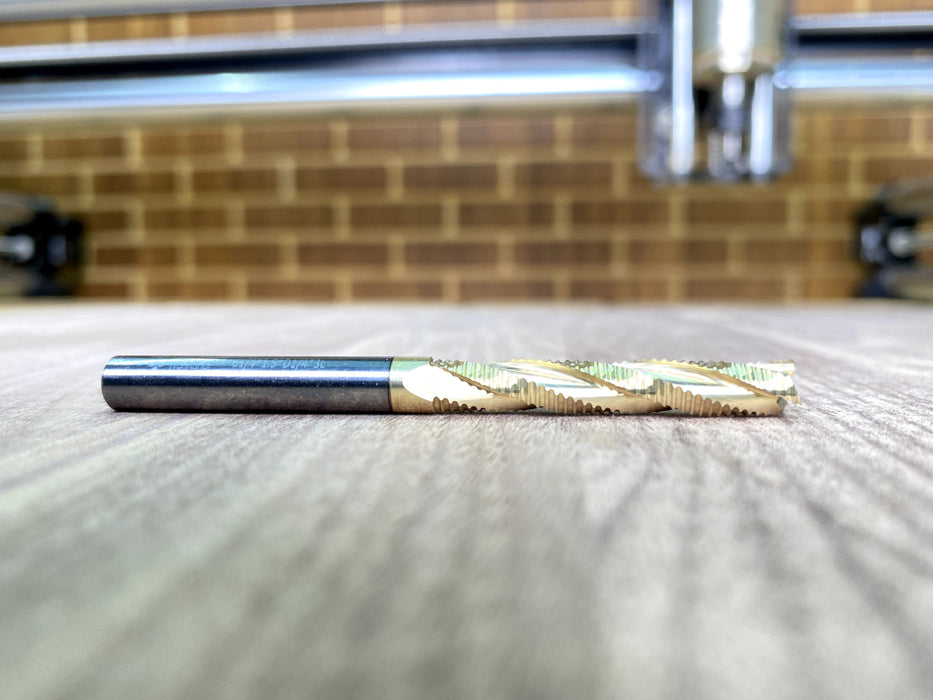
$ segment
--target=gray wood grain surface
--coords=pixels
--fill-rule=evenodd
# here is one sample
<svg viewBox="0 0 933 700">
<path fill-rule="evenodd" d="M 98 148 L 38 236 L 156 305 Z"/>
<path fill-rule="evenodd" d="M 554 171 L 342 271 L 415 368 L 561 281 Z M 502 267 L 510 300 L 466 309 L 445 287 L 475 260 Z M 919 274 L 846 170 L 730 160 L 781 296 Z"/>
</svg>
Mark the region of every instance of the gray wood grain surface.
<svg viewBox="0 0 933 700">
<path fill-rule="evenodd" d="M 933 308 L 890 304 L 807 307 L 365 307 L 69 304 L 0 307 L 0 689 L 3 698 L 249 698 L 272 697 L 499 698 L 930 698 L 933 685 Z M 658 356 L 697 359 L 796 359 L 802 404 L 777 419 L 695 419 L 670 417 L 196 415 L 112 413 L 100 398 L 99 373 L 110 354 L 399 354 L 489 360 L 518 356 L 606 360 Z"/>
</svg>

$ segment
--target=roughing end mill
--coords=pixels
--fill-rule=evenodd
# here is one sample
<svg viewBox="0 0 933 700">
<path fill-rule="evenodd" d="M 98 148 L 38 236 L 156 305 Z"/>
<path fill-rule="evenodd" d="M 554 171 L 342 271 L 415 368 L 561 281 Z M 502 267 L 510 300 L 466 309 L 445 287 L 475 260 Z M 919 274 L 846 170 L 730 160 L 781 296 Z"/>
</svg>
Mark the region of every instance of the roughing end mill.
<svg viewBox="0 0 933 700">
<path fill-rule="evenodd" d="M 117 356 L 108 361 L 102 376 L 102 392 L 107 403 L 116 410 L 163 411 L 429 413 L 468 412 L 545 412 L 563 414 L 640 414 L 668 411 L 700 416 L 760 416 L 781 414 L 786 403 L 800 403 L 793 381 L 794 364 L 790 361 L 741 363 L 652 360 L 609 363 L 605 362 L 517 360 L 489 363 L 436 360 L 425 357 L 271 357 Z"/>
</svg>

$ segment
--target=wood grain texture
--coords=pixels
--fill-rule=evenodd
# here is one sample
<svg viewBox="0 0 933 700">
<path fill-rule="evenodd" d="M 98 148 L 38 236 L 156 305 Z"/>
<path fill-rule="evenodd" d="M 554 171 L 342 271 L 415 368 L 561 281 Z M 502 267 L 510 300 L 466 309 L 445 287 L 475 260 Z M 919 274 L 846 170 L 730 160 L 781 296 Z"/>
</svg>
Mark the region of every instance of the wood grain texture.
<svg viewBox="0 0 933 700">
<path fill-rule="evenodd" d="M 387 307 L 74 304 L 0 307 L 0 688 L 10 698 L 160 698 L 355 697 L 418 698 L 923 698 L 933 694 L 933 366 L 930 307 L 904 305 L 793 307 Z M 110 354 L 403 354 L 493 361 L 514 356 L 607 360 L 644 356 L 743 360 L 795 358 L 803 403 L 778 419 L 696 419 L 669 417 L 196 415 L 113 413 L 99 395 L 99 373 Z"/>
</svg>

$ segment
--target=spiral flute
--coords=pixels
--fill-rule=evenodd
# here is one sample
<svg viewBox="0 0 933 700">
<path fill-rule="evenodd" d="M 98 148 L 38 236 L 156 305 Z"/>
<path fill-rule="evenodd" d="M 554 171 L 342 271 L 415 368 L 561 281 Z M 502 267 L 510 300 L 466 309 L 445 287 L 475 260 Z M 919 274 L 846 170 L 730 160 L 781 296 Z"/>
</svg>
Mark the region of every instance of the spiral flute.
<svg viewBox="0 0 933 700">
<path fill-rule="evenodd" d="M 671 410 L 696 416 L 779 415 L 787 402 L 800 403 L 792 378 L 794 367 L 792 362 L 748 363 L 708 363 L 659 360 L 611 363 L 564 361 L 517 360 L 484 364 L 467 362 L 413 358 L 393 364 L 392 406 L 396 412 L 454 412 L 465 411 L 506 412 L 536 410 L 564 414 L 640 414 Z"/>
<path fill-rule="evenodd" d="M 449 413 L 454 412 L 515 412 L 534 411 L 564 414 L 641 414 L 665 411 L 701 416 L 751 416 L 780 415 L 786 403 L 800 403 L 793 381 L 793 362 L 685 362 L 654 360 L 607 363 L 603 362 L 518 360 L 490 363 L 437 360 L 425 357 L 326 358 L 186 357 L 114 357 L 105 367 L 102 380 L 104 399 L 117 410 Z"/>
</svg>

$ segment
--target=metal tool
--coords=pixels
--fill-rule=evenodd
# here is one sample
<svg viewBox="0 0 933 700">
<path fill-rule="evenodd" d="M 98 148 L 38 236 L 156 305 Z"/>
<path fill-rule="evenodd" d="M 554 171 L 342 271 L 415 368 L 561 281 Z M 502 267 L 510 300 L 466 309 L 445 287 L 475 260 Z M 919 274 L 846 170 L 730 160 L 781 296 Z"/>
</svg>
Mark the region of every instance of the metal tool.
<svg viewBox="0 0 933 700">
<path fill-rule="evenodd" d="M 653 88 L 644 93 L 641 103 L 640 165 L 644 173 L 657 180 L 713 179 L 718 181 L 767 179 L 786 171 L 790 165 L 790 94 L 775 81 L 775 74 L 785 57 L 790 2 L 783 0 L 661 0 L 645 4 L 650 26 L 640 47 L 642 69 L 654 76 Z"/>
<path fill-rule="evenodd" d="M 856 213 L 856 232 L 859 257 L 872 274 L 862 285 L 860 292 L 862 296 L 903 298 L 933 301 L 933 256 L 930 252 L 933 248 L 933 176 L 896 182 L 887 185 L 878 192 L 874 200 Z"/>
<path fill-rule="evenodd" d="M 83 226 L 79 221 L 58 213 L 53 202 L 47 197 L 20 193 L 0 192 L 0 296 L 44 296 L 73 294 L 80 280 L 81 246 Z"/>
<path fill-rule="evenodd" d="M 487 363 L 435 360 L 425 357 L 170 357 L 118 356 L 109 360 L 102 374 L 102 392 L 107 403 L 116 410 L 166 411 L 430 413 L 535 411 L 565 414 L 639 414 L 668 411 L 701 416 L 750 415 L 780 415 L 786 403 L 800 403 L 793 381 L 793 362 L 682 362 L 659 360 L 607 363 L 593 362 L 521 360 Z"/>
</svg>

